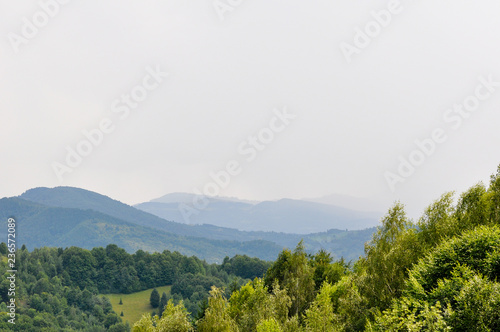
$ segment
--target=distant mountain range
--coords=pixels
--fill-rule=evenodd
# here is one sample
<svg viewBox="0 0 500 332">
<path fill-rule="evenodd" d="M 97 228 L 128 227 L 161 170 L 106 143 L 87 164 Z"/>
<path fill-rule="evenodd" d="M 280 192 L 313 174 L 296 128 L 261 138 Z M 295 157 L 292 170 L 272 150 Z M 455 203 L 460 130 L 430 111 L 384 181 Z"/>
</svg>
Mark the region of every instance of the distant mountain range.
<svg viewBox="0 0 500 332">
<path fill-rule="evenodd" d="M 380 215 L 387 210 L 387 204 L 377 198 L 366 198 L 356 197 L 344 195 L 334 194 L 324 196 L 315 198 L 303 198 L 302 201 L 307 201 L 331 205 L 342 207 L 348 209 L 357 211 L 374 212 Z"/>
<path fill-rule="evenodd" d="M 181 223 L 196 224 L 211 224 L 216 226 L 232 228 L 244 231 L 269 231 L 280 232 L 285 231 L 289 233 L 307 234 L 335 229 L 359 230 L 376 226 L 382 213 L 348 209 L 328 204 L 302 200 L 284 199 L 275 201 L 253 202 L 221 197 L 208 198 L 193 194 L 181 193 L 172 193 L 147 202 L 135 205 L 138 209 L 155 215 L 161 218 Z M 209 202 L 207 208 L 197 209 L 193 202 L 202 200 L 207 198 Z M 187 213 L 183 212 L 182 206 L 186 206 L 194 211 L 186 218 Z"/>
<path fill-rule="evenodd" d="M 78 188 L 66 187 L 38 188 L 29 190 L 20 196 L 0 199 L 0 219 L 5 220 L 9 217 L 15 217 L 18 222 L 17 243 L 25 243 L 29 249 L 44 246 L 54 246 L 58 247 L 77 246 L 89 249 L 113 243 L 131 252 L 141 249 L 149 251 L 177 251 L 186 255 L 195 255 L 210 262 L 219 262 L 226 256 L 243 254 L 273 261 L 284 247 L 293 248 L 302 238 L 307 250 L 316 251 L 322 248 L 328 250 L 338 258 L 355 259 L 363 254 L 364 243 L 371 238 L 375 228 L 352 231 L 333 229 L 323 232 L 304 235 L 279 232 L 245 231 L 205 224 L 201 225 L 190 225 L 169 221 L 97 193 Z M 239 206 L 260 206 L 258 212 L 262 217 L 266 207 L 269 213 L 277 213 L 278 210 L 285 211 L 287 206 L 294 205 L 287 200 L 276 205 L 241 201 L 234 199 L 221 199 L 213 203 L 221 213 L 224 205 L 239 213 Z M 297 204 L 296 211 L 306 211 L 310 204 Z M 1 227 L 0 236 L 6 238 L 7 227 Z M 287 218 L 279 216 L 275 219 L 283 222 Z M 176 204 L 157 201 L 150 203 L 169 204 Z M 179 200 L 179 196 L 163 198 Z"/>
</svg>

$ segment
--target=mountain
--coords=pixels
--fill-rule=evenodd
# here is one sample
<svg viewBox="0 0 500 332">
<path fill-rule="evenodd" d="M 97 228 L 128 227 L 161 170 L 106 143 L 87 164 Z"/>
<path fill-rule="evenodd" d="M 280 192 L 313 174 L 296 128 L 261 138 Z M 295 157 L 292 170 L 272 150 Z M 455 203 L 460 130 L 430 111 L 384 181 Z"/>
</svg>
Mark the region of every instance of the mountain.
<svg viewBox="0 0 500 332">
<path fill-rule="evenodd" d="M 94 192 L 78 188 L 60 186 L 62 187 L 48 188 L 41 187 L 28 190 L 19 197 L 26 200 L 36 202 L 44 205 L 56 207 L 86 209 L 97 211 L 122 220 L 131 222 L 140 225 L 184 235 L 192 235 L 191 230 L 183 225 L 162 219 L 154 215 L 147 213 L 108 197 Z"/>
<path fill-rule="evenodd" d="M 134 252 L 140 249 L 151 252 L 156 251 L 160 252 L 164 250 L 177 251 L 185 255 L 193 255 L 211 262 L 220 261 L 226 256 L 233 256 L 237 254 L 243 254 L 268 260 L 274 259 L 283 247 L 269 241 L 257 240 L 244 242 L 215 240 L 203 238 L 181 236 L 138 225 L 92 210 L 86 210 L 71 208 L 51 207 L 14 197 L 0 199 L 0 219 L 4 220 L 13 216 L 16 220 L 16 242 L 19 246 L 24 243 L 29 249 L 43 246 L 60 247 L 76 246 L 88 249 L 100 246 L 104 247 L 111 243 L 116 244 L 129 252 Z M 7 238 L 7 227 L 1 227 L 0 236 L 5 239 Z"/>
<path fill-rule="evenodd" d="M 331 205 L 342 207 L 348 209 L 359 211 L 373 212 L 377 212 L 381 214 L 380 212 L 386 210 L 386 204 L 375 198 L 364 198 L 345 195 L 334 194 L 330 194 L 322 197 L 314 198 L 304 198 L 301 200 L 312 202 Z"/>
<path fill-rule="evenodd" d="M 253 203 L 231 199 L 232 200 L 217 197 L 208 199 L 209 203 L 207 207 L 191 214 L 188 220 L 181 211 L 183 203 L 191 207 L 196 207 L 191 203 L 200 196 L 189 194 L 176 193 L 148 202 L 135 205 L 136 208 L 155 215 L 161 218 L 181 223 L 198 224 L 210 224 L 222 227 L 233 228 L 244 231 L 268 231 L 281 232 L 285 230 L 289 233 L 306 234 L 334 229 L 360 230 L 376 226 L 382 213 L 352 210 L 337 206 L 301 200 L 283 199 L 277 201 L 251 202 Z"/>
<path fill-rule="evenodd" d="M 0 207 L 6 215 L 10 213 L 17 217 L 37 219 L 29 213 L 30 209 L 23 209 L 30 203 L 35 203 L 39 206 L 55 208 L 83 210 L 89 212 L 98 212 L 102 222 L 97 227 L 95 222 L 82 223 L 74 226 L 91 228 L 84 240 L 101 239 L 99 243 L 113 243 L 132 251 L 139 247 L 159 251 L 166 249 L 179 251 L 188 255 L 195 254 L 201 258 L 219 259 L 224 252 L 236 252 L 232 249 L 243 248 L 239 253 L 266 259 L 276 253 L 276 248 L 282 249 L 283 247 L 294 248 L 299 241 L 303 240 L 307 250 L 313 252 L 324 248 L 338 258 L 342 256 L 348 260 L 355 259 L 362 255 L 364 250 L 364 243 L 370 239 L 375 229 L 371 228 L 362 230 L 350 231 L 331 229 L 327 231 L 304 235 L 279 232 L 245 231 L 206 224 L 200 225 L 188 225 L 166 220 L 103 195 L 82 189 L 70 187 L 57 187 L 53 188 L 37 188 L 31 189 L 15 199 L 23 201 L 24 208 L 15 210 L 13 205 Z M 208 208 L 216 206 L 222 212 L 231 213 L 230 207 L 259 205 L 233 199 L 220 199 Z M 65 238 L 51 242 L 50 245 L 61 245 L 56 241 L 63 241 L 64 245 L 78 245 L 88 247 L 80 244 L 82 239 L 77 238 L 78 233 L 71 233 Z M 115 228 L 102 226 L 109 220 L 111 223 L 121 221 L 119 232 Z M 159 240 L 152 244 L 148 238 L 155 239 L 154 234 L 161 234 L 163 243 Z M 114 232 L 120 234 L 122 241 L 117 243 L 110 232 Z M 47 246 L 52 239 L 48 238 L 34 244 Z M 51 219 L 55 223 L 61 222 L 58 215 Z M 265 211 L 266 204 L 262 204 L 257 211 Z M 287 201 L 283 200 L 281 208 L 285 209 Z M 33 222 L 34 231 L 39 227 Z M 218 244 L 224 249 L 218 250 Z M 90 215 L 86 220 L 93 220 Z M 152 203 L 150 204 L 168 204 L 168 203 Z M 176 212 L 178 205 L 174 203 Z"/>
</svg>

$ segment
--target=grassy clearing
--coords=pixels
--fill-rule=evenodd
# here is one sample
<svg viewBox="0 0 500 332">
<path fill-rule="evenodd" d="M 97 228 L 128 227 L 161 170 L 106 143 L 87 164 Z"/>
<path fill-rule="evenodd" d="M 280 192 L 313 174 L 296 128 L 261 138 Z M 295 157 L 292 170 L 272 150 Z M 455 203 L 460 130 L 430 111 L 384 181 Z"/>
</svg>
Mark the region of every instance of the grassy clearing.
<svg viewBox="0 0 500 332">
<path fill-rule="evenodd" d="M 144 313 L 150 313 L 155 310 L 150 305 L 149 300 L 151 293 L 153 289 L 149 289 L 140 292 L 129 294 L 102 294 L 110 299 L 113 309 L 118 315 L 123 311 L 124 316 L 122 317 L 123 321 L 129 321 L 132 327 L 134 323 L 139 320 Z M 164 292 L 169 295 L 171 286 L 165 286 L 161 287 L 156 287 L 160 295 Z M 119 306 L 120 298 L 122 299 L 123 304 Z"/>
</svg>

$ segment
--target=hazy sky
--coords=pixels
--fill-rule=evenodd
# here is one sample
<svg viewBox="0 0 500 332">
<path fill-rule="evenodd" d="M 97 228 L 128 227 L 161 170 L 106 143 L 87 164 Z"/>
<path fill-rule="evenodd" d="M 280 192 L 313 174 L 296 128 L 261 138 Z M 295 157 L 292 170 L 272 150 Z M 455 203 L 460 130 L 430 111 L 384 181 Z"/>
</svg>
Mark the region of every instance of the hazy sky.
<svg viewBox="0 0 500 332">
<path fill-rule="evenodd" d="M 500 42 L 500 1 L 365 1 L 232 0 L 98 1 L 12 1 L 0 0 L 0 141 L 0 197 L 18 195 L 32 187 L 74 186 L 96 191 L 132 205 L 172 192 L 192 192 L 214 182 L 209 174 L 229 167 L 232 173 L 217 185 L 220 195 L 260 200 L 282 198 L 318 197 L 332 193 L 374 198 L 388 205 L 400 198 L 413 216 L 447 190 L 463 191 L 480 180 L 487 181 L 500 162 Z M 67 164 L 68 149 L 78 151 L 87 156 L 68 158 L 75 168 Z M 401 166 L 401 157 L 417 165 L 413 172 Z M 92 143 L 82 132 L 86 130 L 94 134 Z M 390 171 L 394 191 L 385 179 Z M 420 151 L 414 140 L 424 143 Z M 434 135 L 435 143 L 427 141 Z"/>
</svg>

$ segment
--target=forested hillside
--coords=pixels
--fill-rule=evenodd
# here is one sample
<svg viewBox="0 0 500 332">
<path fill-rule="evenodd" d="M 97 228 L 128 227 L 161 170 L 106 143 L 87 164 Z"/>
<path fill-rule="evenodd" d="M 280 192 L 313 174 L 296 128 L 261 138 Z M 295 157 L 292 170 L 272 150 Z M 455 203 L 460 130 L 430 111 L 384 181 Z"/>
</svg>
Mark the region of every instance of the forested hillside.
<svg viewBox="0 0 500 332">
<path fill-rule="evenodd" d="M 209 264 L 194 257 L 183 256 L 177 252 L 149 253 L 140 250 L 132 255 L 115 245 L 109 245 L 105 248 L 100 247 L 89 250 L 76 247 L 63 248 L 40 248 L 30 252 L 24 247 L 17 252 L 18 268 L 16 275 L 16 291 L 17 317 L 15 325 L 8 323 L 7 304 L 9 300 L 9 273 L 3 272 L 0 287 L 0 330 L 30 331 L 127 331 L 131 328 L 112 310 L 109 300 L 99 294 L 116 293 L 131 293 L 155 287 L 171 285 L 172 292 L 166 300 L 172 299 L 177 303 L 182 300 L 194 317 L 208 296 L 210 288 L 214 286 L 228 289 L 237 289 L 248 280 L 263 276 L 270 263 L 254 258 L 243 256 L 227 257 L 221 265 Z M 2 271 L 7 271 L 7 245 L 1 242 L 0 247 Z"/>
<path fill-rule="evenodd" d="M 32 202 L 19 198 L 2 198 L 0 202 L 0 218 L 6 221 L 8 217 L 15 216 L 18 223 L 18 232 L 17 243 L 24 244 L 31 250 L 37 247 L 49 246 L 65 247 L 76 246 L 88 249 L 99 246 L 105 246 L 111 243 L 115 243 L 132 253 L 140 249 L 150 251 L 162 251 L 166 249 L 173 251 L 178 251 L 186 255 L 195 255 L 210 262 L 221 261 L 226 255 L 246 254 L 252 256 L 257 256 L 267 260 L 274 260 L 282 247 L 272 242 L 263 240 L 236 241 L 226 240 L 220 240 L 180 235 L 143 226 L 116 218 L 97 211 L 72 208 L 51 207 Z M 7 228 L 3 226 L 0 230 L 0 237 L 7 238 Z"/>
<path fill-rule="evenodd" d="M 161 319 L 145 316 L 134 325 L 133 331 L 366 331 L 500 331 L 500 167 L 492 177 L 488 188 L 479 183 L 460 195 L 456 204 L 453 193 L 445 193 L 428 207 L 417 222 L 407 218 L 403 204 L 397 202 L 389 210 L 371 241 L 366 244 L 364 256 L 349 267 L 342 261 L 333 261 L 327 252 L 319 252 L 312 256 L 306 253 L 301 242 L 293 251 L 284 249 L 263 278 L 256 278 L 227 297 L 220 287 L 212 287 L 209 304 L 200 320 L 189 323 L 184 305 L 169 302 Z"/>
</svg>

